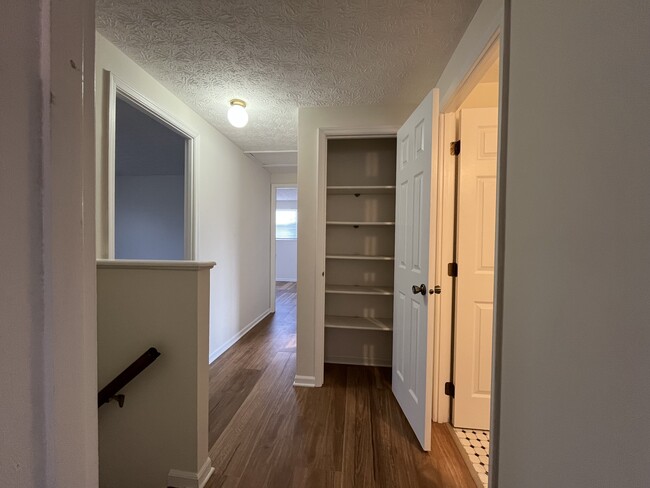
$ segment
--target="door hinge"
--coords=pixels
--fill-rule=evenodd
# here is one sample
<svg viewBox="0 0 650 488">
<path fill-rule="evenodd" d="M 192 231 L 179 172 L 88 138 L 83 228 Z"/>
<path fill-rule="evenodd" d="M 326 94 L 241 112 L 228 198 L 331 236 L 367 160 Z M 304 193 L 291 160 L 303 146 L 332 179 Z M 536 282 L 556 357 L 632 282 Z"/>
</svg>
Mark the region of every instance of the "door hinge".
<svg viewBox="0 0 650 488">
<path fill-rule="evenodd" d="M 459 155 L 460 153 L 461 146 L 461 142 L 462 141 L 458 140 L 450 143 L 450 155 L 455 156 Z"/>
<path fill-rule="evenodd" d="M 452 263 L 448 263 L 448 276 L 453 277 L 458 277 L 458 264 L 454 262 Z"/>
<path fill-rule="evenodd" d="M 455 394 L 455 385 L 451 382 L 446 382 L 444 386 L 444 391 L 445 395 L 449 396 L 453 398 L 454 398 Z"/>
</svg>

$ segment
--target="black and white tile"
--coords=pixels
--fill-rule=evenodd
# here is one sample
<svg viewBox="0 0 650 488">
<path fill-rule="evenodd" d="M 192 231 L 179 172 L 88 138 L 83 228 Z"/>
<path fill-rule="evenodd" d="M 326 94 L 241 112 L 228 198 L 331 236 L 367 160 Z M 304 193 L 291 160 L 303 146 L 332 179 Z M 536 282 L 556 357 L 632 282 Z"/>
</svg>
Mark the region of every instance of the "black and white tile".
<svg viewBox="0 0 650 488">
<path fill-rule="evenodd" d="M 488 483 L 489 453 L 489 443 L 490 435 L 489 431 L 454 428 L 455 433 L 464 449 L 470 461 L 484 486 L 487 487 Z"/>
</svg>

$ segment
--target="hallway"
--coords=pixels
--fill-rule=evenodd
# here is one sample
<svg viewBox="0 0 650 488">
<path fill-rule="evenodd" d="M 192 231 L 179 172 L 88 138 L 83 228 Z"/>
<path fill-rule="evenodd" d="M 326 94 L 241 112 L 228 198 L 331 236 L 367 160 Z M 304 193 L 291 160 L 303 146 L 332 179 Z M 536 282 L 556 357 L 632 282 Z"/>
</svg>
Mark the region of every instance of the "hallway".
<svg viewBox="0 0 650 488">
<path fill-rule="evenodd" d="M 454 443 L 452 435 L 445 425 L 433 424 L 432 452 L 422 452 L 390 389 L 390 369 L 326 364 L 325 385 L 321 388 L 294 388 L 296 283 L 278 283 L 276 311 L 213 363 L 210 370 L 210 454 L 216 471 L 206 488 L 237 487 L 241 488 L 364 487 L 407 488 L 426 487 L 462 488 L 475 486 L 473 479 Z"/>
</svg>

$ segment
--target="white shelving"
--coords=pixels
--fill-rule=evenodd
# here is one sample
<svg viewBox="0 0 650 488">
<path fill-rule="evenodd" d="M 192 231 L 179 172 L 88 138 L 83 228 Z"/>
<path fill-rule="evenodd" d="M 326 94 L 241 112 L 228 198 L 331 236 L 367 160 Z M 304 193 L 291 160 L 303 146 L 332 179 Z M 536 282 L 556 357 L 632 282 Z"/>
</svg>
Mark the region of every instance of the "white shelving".
<svg viewBox="0 0 650 488">
<path fill-rule="evenodd" d="M 387 185 L 385 186 L 327 186 L 327 193 L 333 195 L 361 195 L 384 194 L 388 194 L 395 193 L 396 186 Z"/>
<path fill-rule="evenodd" d="M 325 291 L 326 294 L 362 295 L 393 295 L 393 288 L 391 287 L 370 286 L 350 285 L 330 285 L 326 284 Z"/>
<path fill-rule="evenodd" d="M 375 256 L 367 255 L 351 254 L 349 255 L 326 255 L 326 259 L 349 260 L 359 260 L 380 261 L 393 261 L 395 256 Z"/>
<path fill-rule="evenodd" d="M 393 137 L 380 138 L 328 140 L 327 170 L 325 266 L 325 362 L 386 366 L 391 364 L 392 348 L 394 278 L 396 141 Z"/>
<path fill-rule="evenodd" d="M 327 225 L 335 226 L 392 226 L 396 225 L 394 221 L 375 222 L 363 221 L 352 221 L 348 222 L 344 221 L 326 221 Z"/>
<path fill-rule="evenodd" d="M 325 328 L 359 330 L 384 331 L 389 332 L 393 330 L 392 318 L 357 317 L 333 316 L 325 316 Z"/>
</svg>

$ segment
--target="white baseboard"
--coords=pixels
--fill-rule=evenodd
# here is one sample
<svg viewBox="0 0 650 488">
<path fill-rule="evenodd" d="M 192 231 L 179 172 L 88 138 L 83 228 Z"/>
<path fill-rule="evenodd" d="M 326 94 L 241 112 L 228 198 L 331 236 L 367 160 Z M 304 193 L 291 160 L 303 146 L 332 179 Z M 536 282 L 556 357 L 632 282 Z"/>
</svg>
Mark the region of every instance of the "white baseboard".
<svg viewBox="0 0 650 488">
<path fill-rule="evenodd" d="M 293 277 L 288 277 L 284 278 L 280 277 L 276 277 L 276 282 L 297 282 L 297 278 L 295 276 Z"/>
<path fill-rule="evenodd" d="M 293 386 L 300 387 L 315 387 L 316 385 L 316 380 L 315 376 L 308 376 L 296 375 L 294 381 Z"/>
<path fill-rule="evenodd" d="M 217 349 L 210 354 L 209 359 L 210 364 L 214 362 L 214 361 L 231 347 L 248 332 L 252 329 L 257 325 L 270 314 L 272 313 L 271 308 L 269 308 L 263 313 L 246 326 L 225 343 Z"/>
<path fill-rule="evenodd" d="M 326 363 L 340 364 L 355 365 L 369 366 L 384 367 L 392 367 L 392 360 L 384 358 L 370 358 L 350 356 L 327 356 L 324 361 Z"/>
<path fill-rule="evenodd" d="M 168 474 L 168 479 L 167 486 L 175 488 L 204 488 L 215 470 L 212 464 L 210 457 L 208 457 L 198 473 L 184 471 L 171 469 Z"/>
</svg>

